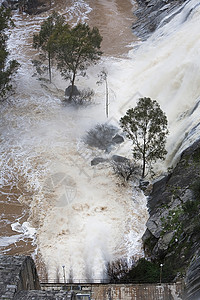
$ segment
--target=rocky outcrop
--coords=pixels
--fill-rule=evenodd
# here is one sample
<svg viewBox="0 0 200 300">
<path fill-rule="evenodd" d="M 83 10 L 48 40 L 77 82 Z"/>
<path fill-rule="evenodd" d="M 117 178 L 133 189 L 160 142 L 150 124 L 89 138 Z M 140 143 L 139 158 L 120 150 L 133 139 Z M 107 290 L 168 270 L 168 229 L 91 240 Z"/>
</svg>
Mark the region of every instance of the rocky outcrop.
<svg viewBox="0 0 200 300">
<path fill-rule="evenodd" d="M 200 250 L 198 250 L 196 254 L 194 256 L 191 262 L 187 271 L 186 282 L 186 292 L 185 299 L 188 300 L 199 300 L 200 298 L 200 274 L 199 276 L 200 270 Z"/>
<path fill-rule="evenodd" d="M 147 223 L 147 229 L 143 237 L 144 246 L 146 254 L 155 260 L 171 266 L 174 271 L 174 275 L 185 276 L 189 279 L 187 287 L 191 289 L 194 282 L 190 279 L 194 277 L 196 286 L 200 285 L 200 277 L 195 270 L 195 266 L 200 265 L 199 257 L 197 263 L 196 254 L 200 246 L 200 141 L 197 141 L 190 147 L 183 152 L 179 161 L 173 172 L 164 178 L 158 181 L 153 185 L 153 189 L 148 199 L 148 206 L 150 217 Z M 198 296 L 200 300 L 200 292 Z M 196 292 L 196 287 L 193 291 Z M 190 299 L 197 299 L 195 298 L 187 298 Z M 193 261 L 191 266 L 191 261 Z"/>
<path fill-rule="evenodd" d="M 133 25 L 133 32 L 139 37 L 143 40 L 144 40 L 150 36 L 159 26 L 162 26 L 168 22 L 177 14 L 182 10 L 182 9 L 181 5 L 187 0 L 180 0 L 176 1 L 172 0 L 137 0 L 138 5 L 138 9 L 133 13 L 137 16 L 137 20 Z"/>
<path fill-rule="evenodd" d="M 0 299 L 12 299 L 17 291 L 23 290 L 40 289 L 39 279 L 38 278 L 36 268 L 34 262 L 31 257 L 19 256 L 0 256 Z"/>
<path fill-rule="evenodd" d="M 72 291 L 62 290 L 41 290 L 39 280 L 34 262 L 32 258 L 28 256 L 4 256 L 0 255 L 0 299 L 9 300 L 41 300 L 47 299 L 68 300 L 76 300 L 76 293 Z"/>
</svg>

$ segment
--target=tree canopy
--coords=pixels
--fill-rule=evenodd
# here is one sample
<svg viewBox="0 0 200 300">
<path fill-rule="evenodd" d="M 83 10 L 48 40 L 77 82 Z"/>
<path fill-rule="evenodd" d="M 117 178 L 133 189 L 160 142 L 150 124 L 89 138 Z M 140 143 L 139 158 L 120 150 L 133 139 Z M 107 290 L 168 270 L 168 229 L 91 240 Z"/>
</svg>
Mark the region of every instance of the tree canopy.
<svg viewBox="0 0 200 300">
<path fill-rule="evenodd" d="M 50 16 L 42 23 L 41 28 L 38 34 L 34 34 L 33 39 L 33 47 L 37 49 L 41 49 L 43 53 L 42 59 L 48 59 L 48 60 L 49 79 L 51 83 L 51 71 L 52 59 L 54 58 L 56 49 L 55 45 L 55 41 L 52 38 L 53 33 L 57 30 L 58 33 L 60 29 L 61 29 L 63 24 L 64 24 L 65 20 L 63 16 L 61 16 L 55 12 L 53 12 L 51 16 Z"/>
<path fill-rule="evenodd" d="M 69 99 L 70 101 L 73 94 L 74 85 L 75 81 L 77 75 L 85 76 L 86 70 L 90 64 L 95 63 L 99 60 L 102 53 L 100 49 L 102 38 L 97 27 L 91 28 L 86 24 L 79 23 L 74 27 L 70 27 L 67 23 L 63 28 L 62 32 L 59 35 L 56 31 L 54 34 L 56 37 L 57 45 L 57 49 L 56 53 L 58 65 L 57 65 L 63 77 L 70 80 L 72 86 L 71 93 Z"/>
<path fill-rule="evenodd" d="M 70 101 L 73 94 L 76 76 L 79 75 L 83 76 L 86 74 L 86 70 L 90 64 L 95 63 L 99 60 L 102 53 L 100 49 L 102 38 L 97 27 L 91 28 L 86 24 L 79 23 L 73 27 L 66 23 L 63 17 L 54 12 L 47 20 L 42 23 L 41 29 L 39 33 L 34 35 L 33 40 L 33 46 L 38 49 L 40 49 L 48 56 L 49 68 L 50 82 L 51 80 L 51 62 L 52 58 L 55 58 L 57 65 L 57 67 L 60 71 L 62 76 L 66 79 L 70 81 L 71 85 L 71 92 L 69 98 Z"/>
<path fill-rule="evenodd" d="M 165 148 L 166 141 L 166 137 L 168 133 L 167 124 L 167 117 L 161 109 L 158 103 L 154 100 L 145 97 L 140 99 L 134 109 L 132 108 L 127 111 L 125 116 L 120 119 L 120 124 L 122 128 L 126 133 L 128 138 L 133 141 L 133 155 L 135 159 L 142 160 L 142 178 L 146 177 L 146 168 L 151 169 L 152 162 L 156 161 L 158 158 L 163 160 L 167 152 Z"/>
<path fill-rule="evenodd" d="M 5 29 L 9 27 L 14 25 L 11 19 L 11 14 L 10 10 L 0 7 L 0 95 L 1 99 L 3 99 L 8 91 L 12 88 L 11 82 L 11 78 L 14 73 L 17 69 L 18 65 L 19 65 L 16 60 L 14 60 L 8 61 L 8 57 L 9 53 L 7 50 L 6 42 L 8 37 L 5 33 Z"/>
</svg>

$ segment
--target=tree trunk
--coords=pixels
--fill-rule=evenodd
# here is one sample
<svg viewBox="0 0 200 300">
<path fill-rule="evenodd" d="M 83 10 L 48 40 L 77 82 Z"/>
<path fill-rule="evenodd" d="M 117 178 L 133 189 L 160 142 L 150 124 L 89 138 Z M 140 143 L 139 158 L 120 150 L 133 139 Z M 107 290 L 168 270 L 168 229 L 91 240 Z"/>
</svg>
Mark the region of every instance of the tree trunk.
<svg viewBox="0 0 200 300">
<path fill-rule="evenodd" d="M 106 87 L 106 116 L 108 119 L 109 112 L 108 108 L 109 104 L 108 100 L 109 102 L 108 95 L 108 87 L 107 78 L 105 79 Z"/>
<path fill-rule="evenodd" d="M 76 71 L 75 73 L 74 71 L 73 76 L 71 83 L 71 90 L 69 98 L 69 102 L 73 101 L 72 100 L 72 98 L 74 90 L 74 86 L 76 74 Z"/>
<path fill-rule="evenodd" d="M 143 159 L 142 178 L 146 177 L 145 176 L 146 162 L 146 131 L 145 129 L 144 138 L 144 142 L 143 151 L 142 155 Z"/>
<path fill-rule="evenodd" d="M 145 153 L 143 153 L 143 161 L 142 174 L 142 178 L 146 177 L 145 176 L 146 160 L 145 157 Z"/>
<path fill-rule="evenodd" d="M 49 79 L 51 84 L 51 59 L 50 50 L 48 53 L 48 59 L 49 67 L 48 65 L 49 71 Z"/>
</svg>

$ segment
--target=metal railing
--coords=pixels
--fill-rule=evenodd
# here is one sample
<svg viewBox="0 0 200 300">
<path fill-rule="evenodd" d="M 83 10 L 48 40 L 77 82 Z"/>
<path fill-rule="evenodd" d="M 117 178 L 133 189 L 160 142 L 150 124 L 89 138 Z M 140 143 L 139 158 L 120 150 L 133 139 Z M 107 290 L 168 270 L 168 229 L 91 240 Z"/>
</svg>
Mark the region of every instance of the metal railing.
<svg viewBox="0 0 200 300">
<path fill-rule="evenodd" d="M 45 284 L 72 285 L 78 285 L 76 284 L 84 285 L 103 284 L 155 284 L 153 285 L 157 284 L 157 285 L 161 284 L 160 282 L 149 282 L 146 280 L 139 280 L 121 279 L 115 279 L 117 280 L 111 279 L 113 280 L 107 279 L 82 279 L 66 279 L 65 281 L 57 279 L 47 279 L 41 278 L 40 281 L 40 285 Z M 162 282 L 163 285 L 164 284 L 173 284 L 176 282 Z"/>
</svg>

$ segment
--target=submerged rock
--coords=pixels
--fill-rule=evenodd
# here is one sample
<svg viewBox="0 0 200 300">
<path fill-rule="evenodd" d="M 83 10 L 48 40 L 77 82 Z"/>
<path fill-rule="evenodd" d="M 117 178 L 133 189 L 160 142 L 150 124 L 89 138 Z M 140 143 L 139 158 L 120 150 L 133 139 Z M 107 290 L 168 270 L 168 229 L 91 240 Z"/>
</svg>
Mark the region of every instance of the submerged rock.
<svg viewBox="0 0 200 300">
<path fill-rule="evenodd" d="M 117 143 L 115 144 L 120 144 L 124 142 L 124 139 L 121 135 L 117 134 L 112 138 L 112 142 Z"/>
<path fill-rule="evenodd" d="M 117 163 L 124 163 L 129 161 L 130 160 L 125 157 L 117 155 L 113 155 L 112 158 L 112 160 L 116 162 Z"/>
<path fill-rule="evenodd" d="M 69 97 L 71 95 L 72 89 L 72 85 L 68 86 L 65 90 L 65 97 Z M 81 94 L 80 93 L 77 87 L 78 86 L 74 86 L 73 91 L 73 96 L 77 96 Z"/>
<path fill-rule="evenodd" d="M 91 166 L 98 165 L 100 163 L 102 163 L 108 160 L 106 159 L 101 157 L 98 157 L 94 158 L 91 162 Z"/>
</svg>

